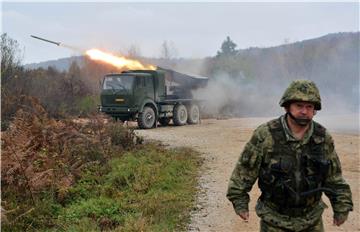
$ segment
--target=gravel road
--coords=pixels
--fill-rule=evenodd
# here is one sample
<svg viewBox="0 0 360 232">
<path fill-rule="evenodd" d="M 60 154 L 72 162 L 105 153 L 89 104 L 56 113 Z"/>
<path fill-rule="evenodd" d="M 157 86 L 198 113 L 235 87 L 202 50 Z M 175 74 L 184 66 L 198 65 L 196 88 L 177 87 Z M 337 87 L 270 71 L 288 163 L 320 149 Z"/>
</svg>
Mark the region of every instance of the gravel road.
<svg viewBox="0 0 360 232">
<path fill-rule="evenodd" d="M 164 127 L 148 130 L 136 130 L 137 134 L 149 140 L 159 140 L 164 144 L 170 146 L 185 146 L 193 148 L 201 153 L 205 161 L 201 171 L 199 187 L 196 206 L 191 215 L 191 222 L 188 228 L 189 231 L 259 231 L 259 220 L 254 211 L 256 200 L 260 194 L 256 184 L 251 191 L 250 212 L 250 218 L 249 222 L 243 222 L 234 212 L 231 204 L 225 197 L 229 178 L 236 162 L 245 144 L 249 139 L 254 129 L 261 123 L 268 121 L 270 118 L 238 118 L 236 119 L 219 120 L 213 119 L 202 120 L 201 124 L 197 125 L 190 125 L 179 127 L 172 126 Z M 355 210 L 351 213 L 347 222 L 342 227 L 336 227 L 332 225 L 332 213 L 330 204 L 326 197 L 322 197 L 329 207 L 324 214 L 325 231 L 360 231 L 359 196 L 359 146 L 360 136 L 355 134 L 343 134 L 333 132 L 332 134 L 335 140 L 336 149 L 342 163 L 344 177 L 351 187 L 353 194 L 354 206 Z"/>
</svg>

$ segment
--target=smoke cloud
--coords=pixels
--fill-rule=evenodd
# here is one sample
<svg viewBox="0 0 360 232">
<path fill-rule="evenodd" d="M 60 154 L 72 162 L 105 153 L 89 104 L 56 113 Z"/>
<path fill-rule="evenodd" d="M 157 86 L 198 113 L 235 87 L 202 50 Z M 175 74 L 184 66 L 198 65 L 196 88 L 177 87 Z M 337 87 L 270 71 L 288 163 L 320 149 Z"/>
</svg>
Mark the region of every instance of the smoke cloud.
<svg viewBox="0 0 360 232">
<path fill-rule="evenodd" d="M 204 100 L 204 113 L 213 116 L 238 117 L 263 116 L 267 117 L 282 113 L 282 111 L 278 104 L 282 93 L 275 88 L 267 89 L 260 82 L 254 81 L 249 81 L 246 77 L 242 76 L 237 78 L 233 78 L 224 73 L 218 75 L 214 78 L 210 79 L 206 88 L 196 90 L 193 93 L 194 98 Z"/>
<path fill-rule="evenodd" d="M 291 81 L 280 83 L 264 83 L 255 80 L 249 81 L 244 77 L 232 78 L 225 74 L 221 74 L 209 80 L 207 87 L 193 91 L 193 95 L 195 99 L 204 100 L 203 114 L 208 116 L 221 118 L 234 117 L 277 117 L 285 112 L 283 108 L 280 107 L 279 102 L 283 93 Z M 322 100 L 322 110 L 316 113 L 314 120 L 322 124 L 332 131 L 360 134 L 359 121 L 359 103 L 359 98 L 349 101 L 344 97 L 347 93 L 335 93 L 328 91 L 322 84 L 318 85 Z M 353 95 L 359 97 L 359 90 L 356 90 Z"/>
<path fill-rule="evenodd" d="M 61 43 L 60 42 L 59 46 L 69 49 L 75 52 L 78 52 L 80 54 L 85 54 L 86 52 L 84 49 L 77 47 Z"/>
<path fill-rule="evenodd" d="M 243 50 L 239 50 L 236 56 L 225 59 L 214 56 L 203 70 L 211 70 L 212 75 L 206 88 L 198 90 L 193 93 L 195 97 L 206 101 L 204 112 L 214 116 L 247 117 L 276 117 L 285 111 L 278 105 L 283 93 L 292 80 L 299 79 L 306 79 L 314 81 L 319 88 L 322 101 L 322 110 L 316 113 L 315 119 L 331 127 L 359 133 L 359 112 L 360 100 L 359 77 L 360 73 L 359 48 L 359 32 L 354 33 L 342 33 L 332 34 L 316 39 L 270 48 L 251 48 Z M 212 74 L 220 69 L 232 75 L 223 74 Z M 251 74 L 246 77 L 243 73 Z M 233 73 L 240 73 L 236 77 Z"/>
</svg>

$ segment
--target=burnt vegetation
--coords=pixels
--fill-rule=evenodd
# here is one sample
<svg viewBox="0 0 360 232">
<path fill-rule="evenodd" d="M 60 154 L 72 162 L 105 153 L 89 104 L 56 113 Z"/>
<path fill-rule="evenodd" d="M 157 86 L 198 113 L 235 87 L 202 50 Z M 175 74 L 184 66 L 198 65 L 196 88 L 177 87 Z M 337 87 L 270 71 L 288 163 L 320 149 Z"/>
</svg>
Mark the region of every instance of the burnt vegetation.
<svg viewBox="0 0 360 232">
<path fill-rule="evenodd" d="M 142 139 L 136 136 L 133 130 L 125 129 L 122 124 L 101 116 L 93 116 L 85 120 L 57 120 L 50 117 L 36 99 L 30 97 L 22 100 L 28 107 L 17 111 L 11 124 L 2 137 L 2 230 L 7 231 L 101 231 L 106 230 L 133 231 L 183 230 L 189 216 L 188 212 L 193 203 L 196 184 L 197 169 L 201 161 L 193 150 L 186 149 L 167 150 L 159 144 L 142 144 Z"/>
</svg>

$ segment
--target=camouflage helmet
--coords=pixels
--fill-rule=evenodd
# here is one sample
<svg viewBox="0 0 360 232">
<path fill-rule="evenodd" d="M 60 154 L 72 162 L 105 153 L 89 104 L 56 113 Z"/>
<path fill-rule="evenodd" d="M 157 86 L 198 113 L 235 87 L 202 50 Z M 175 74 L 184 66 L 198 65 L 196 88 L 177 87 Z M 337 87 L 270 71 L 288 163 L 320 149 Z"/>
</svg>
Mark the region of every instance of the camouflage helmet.
<svg viewBox="0 0 360 232">
<path fill-rule="evenodd" d="M 320 110 L 321 108 L 321 100 L 319 91 L 317 87 L 314 82 L 307 80 L 294 80 L 285 91 L 279 103 L 282 107 L 288 106 L 291 102 L 298 101 L 304 101 L 313 103 L 315 107 L 315 110 Z"/>
</svg>

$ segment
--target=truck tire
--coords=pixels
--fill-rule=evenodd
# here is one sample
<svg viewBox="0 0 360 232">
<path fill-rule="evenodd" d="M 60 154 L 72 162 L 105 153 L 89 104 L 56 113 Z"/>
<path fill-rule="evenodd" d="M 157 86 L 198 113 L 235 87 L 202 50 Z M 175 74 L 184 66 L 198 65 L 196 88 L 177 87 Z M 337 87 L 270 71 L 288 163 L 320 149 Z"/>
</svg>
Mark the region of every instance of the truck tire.
<svg viewBox="0 0 360 232">
<path fill-rule="evenodd" d="M 171 119 L 169 118 L 168 118 L 164 117 L 166 118 L 161 118 L 159 119 L 159 123 L 163 126 L 167 126 L 169 123 Z"/>
<path fill-rule="evenodd" d="M 187 122 L 190 124 L 198 124 L 200 119 L 200 111 L 198 105 L 194 104 L 191 104 L 188 109 L 188 117 Z"/>
<path fill-rule="evenodd" d="M 146 106 L 142 109 L 144 110 L 139 114 L 138 119 L 137 118 L 139 128 L 144 129 L 149 129 L 153 127 L 155 123 L 156 119 L 156 117 L 155 112 L 153 108 L 148 106 Z"/>
<path fill-rule="evenodd" d="M 174 125 L 179 126 L 185 125 L 187 121 L 188 117 L 187 109 L 186 108 L 183 104 L 179 104 L 175 106 L 173 112 L 173 119 Z"/>
</svg>

